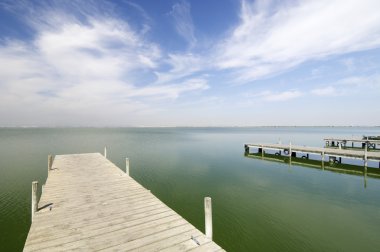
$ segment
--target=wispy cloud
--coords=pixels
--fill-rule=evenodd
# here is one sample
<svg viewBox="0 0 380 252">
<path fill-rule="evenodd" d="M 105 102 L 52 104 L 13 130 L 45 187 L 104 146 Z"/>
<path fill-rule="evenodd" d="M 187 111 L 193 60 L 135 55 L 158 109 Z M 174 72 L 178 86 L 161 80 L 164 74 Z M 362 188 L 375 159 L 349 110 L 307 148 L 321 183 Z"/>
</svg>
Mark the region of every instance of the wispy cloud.
<svg viewBox="0 0 380 252">
<path fill-rule="evenodd" d="M 149 97 L 153 96 L 157 99 L 168 99 L 166 98 L 174 99 L 178 98 L 182 93 L 192 91 L 200 91 L 208 89 L 209 87 L 206 79 L 198 78 L 190 79 L 176 84 L 168 84 L 155 86 L 151 86 L 137 89 L 133 90 L 126 95 L 129 97 L 136 97 L 134 96 L 143 97 Z"/>
<path fill-rule="evenodd" d="M 181 0 L 181 1 L 173 5 L 170 14 L 173 17 L 176 30 L 181 37 L 182 37 L 189 43 L 190 47 L 194 46 L 197 41 L 197 40 L 194 33 L 194 27 L 192 18 L 191 13 L 191 8 L 190 4 L 186 1 L 185 0 Z"/>
<path fill-rule="evenodd" d="M 338 95 L 338 94 L 335 88 L 331 86 L 326 86 L 328 87 L 318 88 L 311 90 L 311 93 L 318 96 L 334 96 Z"/>
<path fill-rule="evenodd" d="M 143 28 L 140 33 L 143 34 L 147 33 L 151 28 L 150 23 L 152 23 L 152 19 L 151 18 L 145 10 L 139 5 L 135 3 L 130 1 L 126 1 L 125 3 L 134 8 L 137 10 L 144 20 L 144 22 L 142 22 L 142 26 Z"/>
<path fill-rule="evenodd" d="M 380 2 L 375 0 L 358 1 L 354 0 L 342 1 L 337 0 L 331 1 L 327 0 L 317 1 L 259 1 L 251 3 L 247 1 L 242 2 L 240 23 L 218 47 L 217 65 L 221 69 L 235 69 L 241 81 L 250 81 L 287 70 L 304 62 L 344 53 L 374 48 L 380 46 L 380 16 L 377 11 L 380 7 Z"/>
<path fill-rule="evenodd" d="M 364 76 L 359 75 L 355 76 L 351 76 L 340 79 L 330 83 L 328 86 L 312 89 L 310 93 L 317 96 L 340 96 L 355 95 L 362 96 L 366 94 L 380 94 L 380 74 L 370 74 L 372 75 Z"/>
<path fill-rule="evenodd" d="M 238 105 L 240 113 L 248 111 L 251 105 L 265 104 L 265 109 L 277 107 L 278 102 L 292 101 L 287 104 L 297 107 L 307 97 L 316 102 L 322 97 L 335 96 L 333 101 L 345 108 L 349 104 L 345 96 L 360 97 L 364 100 L 376 99 L 380 91 L 378 49 L 361 54 L 360 51 L 380 47 L 380 2 L 374 0 L 322 1 L 241 1 L 240 22 L 205 44 L 198 43 L 189 2 L 182 0 L 173 5 L 169 13 L 178 34 L 162 35 L 152 31 L 157 24 L 142 7 L 144 3 L 125 1 L 119 4 L 138 15 L 132 18 L 118 9 L 118 2 L 89 0 L 57 1 L 20 1 L 2 0 L 0 8 L 13 14 L 18 23 L 23 23 L 21 35 L 14 37 L 0 34 L 0 126 L 11 122 L 16 125 L 24 123 L 49 124 L 51 120 L 60 125 L 77 125 L 81 122 L 96 125 L 103 120 L 107 124 L 116 124 L 127 121 L 131 124 L 160 124 L 158 117 L 166 119 L 174 125 L 183 119 L 190 123 L 197 124 L 197 116 L 187 117 L 185 111 L 203 118 L 206 125 L 210 114 L 219 114 L 219 123 L 239 115 L 235 109 Z M 160 45 L 154 41 L 163 41 L 167 38 L 177 41 L 178 35 L 183 39 L 184 47 L 175 51 L 165 44 Z M 245 95 L 251 87 L 233 85 L 255 82 L 256 93 Z M 170 8 L 170 4 L 162 13 L 165 19 Z M 279 75 L 292 69 L 296 70 L 285 75 Z M 246 117 L 240 117 L 245 124 Z"/>
<path fill-rule="evenodd" d="M 177 80 L 193 75 L 193 74 L 202 71 L 200 70 L 205 70 L 206 66 L 206 59 L 198 55 L 190 53 L 185 53 L 181 54 L 169 54 L 163 61 L 168 65 L 169 69 L 164 72 L 156 72 L 157 78 L 158 76 L 157 83 L 173 82 L 171 81 Z"/>
<path fill-rule="evenodd" d="M 96 111 L 100 114 L 111 107 L 118 107 L 114 112 L 124 113 L 150 109 L 153 101 L 159 99 L 175 99 L 184 93 L 204 90 L 208 88 L 207 80 L 203 78 L 192 78 L 175 82 L 168 78 L 160 83 L 145 80 L 139 73 L 152 73 L 158 68 L 165 57 L 157 44 L 147 41 L 143 33 L 133 30 L 129 24 L 113 15 L 102 15 L 95 10 L 96 6 L 89 6 L 98 16 L 94 16 L 79 8 L 79 13 L 74 11 L 72 15 L 62 11 L 61 7 L 49 5 L 46 8 L 33 10 L 33 17 L 26 15 L 24 20 L 34 31 L 35 36 L 29 41 L 21 41 L 13 39 L 3 40 L 0 46 L 0 91 L 0 117 L 5 118 L 11 117 L 7 111 L 18 111 L 23 114 L 22 109 L 27 108 L 35 114 L 44 113 L 48 111 L 59 111 L 63 113 L 76 110 L 96 116 L 92 112 Z M 171 71 L 175 74 L 185 67 L 177 66 Z M 10 6 L 14 8 L 25 8 L 26 6 Z M 136 74 L 140 75 L 136 81 Z M 151 101 L 146 103 L 148 97 Z M 169 58 L 175 60 L 175 56 Z M 143 103 L 140 99 L 145 99 Z"/>
<path fill-rule="evenodd" d="M 269 102 L 278 102 L 291 100 L 302 96 L 304 94 L 303 93 L 297 90 L 291 90 L 280 92 L 274 92 L 270 91 L 266 90 L 268 91 L 263 91 L 259 93 L 255 94 L 249 95 L 250 98 L 254 98 Z"/>
</svg>

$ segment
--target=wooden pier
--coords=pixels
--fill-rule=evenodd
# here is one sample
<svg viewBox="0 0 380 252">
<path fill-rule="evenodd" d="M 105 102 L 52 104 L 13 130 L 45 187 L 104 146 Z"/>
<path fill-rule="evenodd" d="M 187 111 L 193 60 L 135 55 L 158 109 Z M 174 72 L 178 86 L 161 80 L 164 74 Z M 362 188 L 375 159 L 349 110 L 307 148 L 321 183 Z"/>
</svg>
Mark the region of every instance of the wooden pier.
<svg viewBox="0 0 380 252">
<path fill-rule="evenodd" d="M 32 188 L 32 224 L 23 251 L 63 251 L 70 250 L 95 251 L 224 251 L 212 239 L 211 198 L 205 198 L 206 228 L 206 235 L 201 232 L 162 202 L 150 192 L 129 176 L 129 159 L 126 159 L 126 173 L 121 170 L 99 153 L 89 154 L 58 155 L 53 159 L 49 155 L 48 162 L 48 178 L 43 188 L 42 194 L 38 204 L 36 195 L 37 185 L 34 181 Z"/>
<path fill-rule="evenodd" d="M 283 144 L 272 144 L 256 143 L 254 144 L 245 144 L 245 153 L 248 154 L 250 153 L 251 149 L 257 149 L 257 152 L 264 155 L 265 149 L 275 150 L 277 155 L 281 155 L 288 156 L 291 163 L 291 157 L 297 157 L 297 154 L 301 154 L 301 157 L 308 159 L 310 154 L 315 154 L 320 155 L 322 164 L 325 162 L 325 157 L 328 157 L 329 162 L 341 163 L 343 158 L 359 159 L 363 160 L 364 167 L 367 167 L 368 161 L 380 161 L 380 152 L 378 151 L 368 151 L 366 147 L 364 150 L 345 149 L 325 148 L 318 147 L 296 146 L 291 144 L 287 145 Z M 380 162 L 379 163 L 379 169 L 380 167 Z"/>
<path fill-rule="evenodd" d="M 353 148 L 360 149 L 368 148 L 366 149 L 380 150 L 380 140 L 372 139 L 364 139 L 344 138 L 326 138 L 324 139 L 325 143 L 325 147 L 328 148 L 333 148 L 346 149 Z M 361 144 L 358 147 L 357 144 Z"/>
</svg>

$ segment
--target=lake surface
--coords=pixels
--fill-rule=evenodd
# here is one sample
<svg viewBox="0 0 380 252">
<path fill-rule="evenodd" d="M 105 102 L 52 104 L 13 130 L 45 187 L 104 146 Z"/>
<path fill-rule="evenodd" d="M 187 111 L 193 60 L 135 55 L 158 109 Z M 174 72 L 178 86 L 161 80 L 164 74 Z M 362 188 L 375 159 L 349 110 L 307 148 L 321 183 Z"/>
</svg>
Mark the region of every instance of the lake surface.
<svg viewBox="0 0 380 252">
<path fill-rule="evenodd" d="M 252 128 L 51 128 L 0 129 L 0 251 L 18 251 L 22 250 L 30 225 L 31 181 L 37 180 L 43 185 L 47 175 L 47 155 L 94 152 L 103 152 L 105 144 L 108 150 L 107 157 L 124 170 L 126 157 L 130 157 L 131 176 L 199 229 L 204 230 L 203 197 L 212 196 L 213 206 L 214 240 L 228 251 L 380 251 L 380 179 L 367 177 L 365 189 L 363 176 L 344 174 L 313 168 L 244 157 L 244 143 L 255 142 L 276 143 L 280 138 L 283 143 L 291 141 L 295 145 L 323 146 L 323 137 L 346 137 L 368 135 L 380 135 L 380 128 L 346 127 L 256 127 Z"/>
</svg>

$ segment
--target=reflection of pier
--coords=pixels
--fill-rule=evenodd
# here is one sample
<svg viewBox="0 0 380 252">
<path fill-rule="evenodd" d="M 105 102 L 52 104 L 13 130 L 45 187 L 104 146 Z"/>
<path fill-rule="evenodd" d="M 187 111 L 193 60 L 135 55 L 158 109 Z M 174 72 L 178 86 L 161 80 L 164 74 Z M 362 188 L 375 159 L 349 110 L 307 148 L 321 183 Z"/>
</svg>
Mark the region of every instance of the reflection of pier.
<svg viewBox="0 0 380 252">
<path fill-rule="evenodd" d="M 250 154 L 253 150 L 257 150 L 257 153 L 262 155 L 263 158 L 266 150 L 275 150 L 275 155 L 282 156 L 288 156 L 290 164 L 292 161 L 292 157 L 297 158 L 298 156 L 307 159 L 311 158 L 309 154 L 320 155 L 320 160 L 323 166 L 327 155 L 329 162 L 336 163 L 342 163 L 342 158 L 357 159 L 363 160 L 363 164 L 365 168 L 368 166 L 368 161 L 375 161 L 379 162 L 379 169 L 380 167 L 380 152 L 376 151 L 368 151 L 366 144 L 364 150 L 327 148 L 315 147 L 299 146 L 295 146 L 290 143 L 289 145 L 279 144 L 245 144 L 245 151 L 246 155 Z"/>
<path fill-rule="evenodd" d="M 326 148 L 334 148 L 345 149 L 349 148 L 354 149 L 363 149 L 368 148 L 368 150 L 380 150 L 380 140 L 368 138 L 369 139 L 358 139 L 338 138 L 326 138 L 325 140 L 324 138 Z"/>
</svg>

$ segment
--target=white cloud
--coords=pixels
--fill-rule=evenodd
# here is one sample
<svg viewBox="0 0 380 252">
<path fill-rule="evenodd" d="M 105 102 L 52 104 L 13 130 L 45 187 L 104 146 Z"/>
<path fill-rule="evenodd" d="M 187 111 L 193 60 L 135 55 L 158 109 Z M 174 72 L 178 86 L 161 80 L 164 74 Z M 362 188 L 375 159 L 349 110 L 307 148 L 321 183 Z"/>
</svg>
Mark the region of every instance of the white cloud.
<svg viewBox="0 0 380 252">
<path fill-rule="evenodd" d="M 370 94 L 375 94 L 380 92 L 380 75 L 376 74 L 365 76 L 354 76 L 346 77 L 342 79 L 335 81 L 324 87 L 312 89 L 310 93 L 314 95 L 321 96 L 341 96 L 354 95 L 358 95 L 362 96 Z"/>
<path fill-rule="evenodd" d="M 173 99 L 178 98 L 181 93 L 192 91 L 199 91 L 208 89 L 209 87 L 206 80 L 201 78 L 197 78 L 195 79 L 189 79 L 181 83 L 177 84 L 171 84 L 152 86 L 136 89 L 131 91 L 127 96 L 132 97 L 136 96 L 145 97 L 155 96 L 156 98 L 163 99 L 169 98 Z"/>
<path fill-rule="evenodd" d="M 34 34 L 22 41 L 11 39 L 0 40 L 0 125 L 15 124 L 28 124 L 51 125 L 50 121 L 60 125 L 120 125 L 120 121 L 130 124 L 161 124 L 160 118 L 165 118 L 174 125 L 184 119 L 195 125 L 201 116 L 207 125 L 210 114 L 220 114 L 219 123 L 240 117 L 235 108 L 241 101 L 240 114 L 246 113 L 252 104 L 265 104 L 266 109 L 278 106 L 276 102 L 290 101 L 307 95 L 323 96 L 360 94 L 362 99 L 371 99 L 380 93 L 380 76 L 376 75 L 378 67 L 376 55 L 371 55 L 375 64 L 368 70 L 368 60 L 359 61 L 354 53 L 341 62 L 352 69 L 353 76 L 336 81 L 323 80 L 324 75 L 332 79 L 342 76 L 335 73 L 330 74 L 331 66 L 318 64 L 318 59 L 329 56 L 373 48 L 380 45 L 380 18 L 377 12 L 378 2 L 367 0 L 360 3 L 350 0 L 345 2 L 333 0 L 285 2 L 255 1 L 251 3 L 242 1 L 241 22 L 221 41 L 213 41 L 214 48 L 203 48 L 198 44 L 188 2 L 182 1 L 174 5 L 170 14 L 176 22 L 177 33 L 183 37 L 189 46 L 183 51 L 164 51 L 164 47 L 152 42 L 152 34 L 148 34 L 149 29 L 155 27 L 146 12 L 138 5 L 127 1 L 128 5 L 138 11 L 142 24 L 131 24 L 111 11 L 113 3 L 104 1 L 108 8 L 99 7 L 103 1 L 61 1 L 48 3 L 42 8 L 38 3 L 20 2 L 26 11 L 25 17 Z M 257 82 L 258 85 L 267 85 L 261 93 L 242 96 L 246 87 L 230 85 L 269 77 L 296 67 L 305 61 L 312 61 L 312 74 L 322 83 L 313 89 L 298 86 L 297 75 L 276 81 L 278 90 L 269 91 L 274 81 L 269 80 Z M 204 92 L 211 86 L 216 88 L 210 91 Z M 246 117 L 242 116 L 239 121 L 244 122 Z M 72 6 L 64 9 L 65 3 Z M 62 6 L 55 10 L 55 4 Z M 185 111 L 192 113 L 189 118 Z M 359 72 L 359 67 L 367 71 Z M 296 102 L 288 105 L 298 106 Z M 25 12 L 17 10 L 18 14 Z"/>
<path fill-rule="evenodd" d="M 327 87 L 314 89 L 310 92 L 313 94 L 319 96 L 336 96 L 337 94 L 337 92 L 335 88 L 331 86 L 329 86 Z"/>
<path fill-rule="evenodd" d="M 69 120 L 73 123 L 82 122 L 101 117 L 106 118 L 112 113 L 114 121 L 122 114 L 138 111 L 142 114 L 155 110 L 154 102 L 159 99 L 175 99 L 184 93 L 204 90 L 208 88 L 207 80 L 203 78 L 192 78 L 180 81 L 174 81 L 172 77 L 160 82 L 147 81 L 142 77 L 148 73 L 152 74 L 162 63 L 164 57 L 159 46 L 146 40 L 142 33 L 134 31 L 127 22 L 107 16 L 87 16 L 85 21 L 81 21 L 73 16 L 61 15 L 58 11 L 56 18 L 50 23 L 46 20 L 40 21 L 39 17 L 32 24 L 36 36 L 27 42 L 9 40 L 0 44 L 0 104 L 0 124 L 5 125 L 7 121 L 16 123 L 28 114 L 35 114 L 36 121 L 47 114 L 57 122 L 66 115 L 78 116 L 76 120 Z M 179 56 L 173 55 L 169 57 L 174 67 L 169 74 L 185 76 L 179 73 L 183 71 L 190 62 L 181 67 Z M 43 13 L 42 16 L 54 16 L 53 10 L 49 10 L 49 14 Z M 26 122 L 33 123 L 33 117 L 30 121 Z"/>
<path fill-rule="evenodd" d="M 380 75 L 378 74 L 370 74 L 372 75 L 362 76 L 360 75 L 348 77 L 342 79 L 336 82 L 335 85 L 341 89 L 342 89 L 346 90 L 351 92 L 349 93 L 355 93 L 363 92 L 369 94 L 369 93 L 373 94 L 378 93 L 380 92 Z"/>
<path fill-rule="evenodd" d="M 300 97 L 304 94 L 303 93 L 297 90 L 290 90 L 281 92 L 264 91 L 256 94 L 250 95 L 250 97 L 255 98 L 257 98 L 264 101 L 273 102 L 287 101 L 290 100 Z"/>
<path fill-rule="evenodd" d="M 219 69 L 236 69 L 241 80 L 253 80 L 284 71 L 307 61 L 329 56 L 374 48 L 380 46 L 380 16 L 377 12 L 380 8 L 380 2 L 376 0 L 357 1 L 353 0 L 344 1 L 336 0 L 322 0 L 320 1 L 294 1 L 276 2 L 266 1 L 242 2 L 241 22 L 223 42 L 218 46 L 217 59 Z"/>
<path fill-rule="evenodd" d="M 187 77 L 202 70 L 206 69 L 206 59 L 197 55 L 190 53 L 185 54 L 169 54 L 167 58 L 165 59 L 165 63 L 169 65 L 170 69 L 164 72 L 156 72 L 157 78 L 158 76 L 157 82 L 160 83 L 170 82 Z"/>
<path fill-rule="evenodd" d="M 181 1 L 173 5 L 170 14 L 174 19 L 175 25 L 175 27 L 179 35 L 185 39 L 190 45 L 191 47 L 194 46 L 197 41 L 197 40 L 194 34 L 194 27 L 192 19 L 190 9 L 191 11 L 191 7 L 190 5 L 187 1 L 183 0 L 181 0 Z"/>
</svg>

